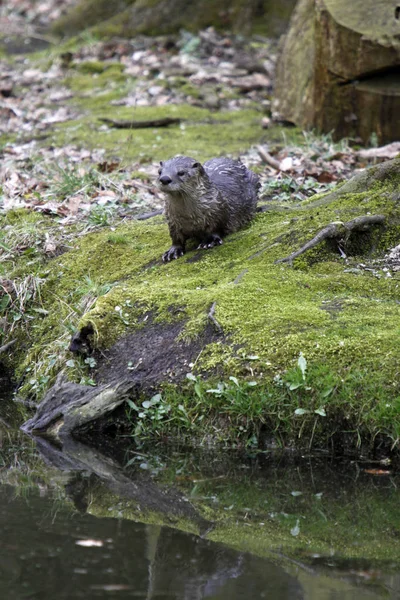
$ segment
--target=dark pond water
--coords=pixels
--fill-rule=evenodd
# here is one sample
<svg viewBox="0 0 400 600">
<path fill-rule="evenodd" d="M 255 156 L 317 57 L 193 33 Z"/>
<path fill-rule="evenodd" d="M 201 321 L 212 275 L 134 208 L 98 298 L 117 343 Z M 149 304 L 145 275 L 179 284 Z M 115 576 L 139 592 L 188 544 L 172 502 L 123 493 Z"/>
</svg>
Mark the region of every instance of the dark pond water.
<svg viewBox="0 0 400 600">
<path fill-rule="evenodd" d="M 101 518 L 79 514 L 68 509 L 50 494 L 32 493 L 27 497 L 16 496 L 14 487 L 2 485 L 0 489 L 0 525 L 1 529 L 0 574 L 1 597 L 9 600 L 30 598 L 53 599 L 120 597 L 196 600 L 204 598 L 233 599 L 267 598 L 276 600 L 327 599 L 399 598 L 394 587 L 391 594 L 387 584 L 384 589 L 369 589 L 351 582 L 348 577 L 337 578 L 299 568 L 285 569 L 278 564 L 247 553 L 235 551 L 223 545 L 165 527 L 132 522 L 123 519 Z M 399 577 L 392 577 L 390 584 L 398 584 Z"/>
<path fill-rule="evenodd" d="M 285 455 L 241 456 L 209 454 L 191 454 L 187 451 L 155 448 L 144 450 L 123 441 L 118 450 L 90 448 L 74 440 L 66 440 L 61 448 L 41 439 L 32 440 L 13 427 L 14 411 L 4 411 L 4 403 L 0 412 L 0 597 L 9 600 L 66 598 L 130 598 L 196 600 L 204 599 L 347 600 L 387 598 L 392 600 L 400 598 L 400 507 L 398 489 L 400 481 L 392 467 L 372 464 L 335 462 L 329 459 Z"/>
<path fill-rule="evenodd" d="M 259 598 L 294 599 L 303 597 L 300 583 L 279 566 L 246 553 L 240 553 L 215 543 L 165 527 L 76 514 L 57 506 L 57 501 L 48 496 L 32 495 L 28 498 L 16 497 L 14 488 L 2 486 L 0 490 L 0 521 L 1 533 L 0 568 L 0 586 L 3 598 L 11 599 L 34 598 L 46 599 L 61 598 L 91 598 L 114 597 L 197 599 L 204 598 Z"/>
</svg>

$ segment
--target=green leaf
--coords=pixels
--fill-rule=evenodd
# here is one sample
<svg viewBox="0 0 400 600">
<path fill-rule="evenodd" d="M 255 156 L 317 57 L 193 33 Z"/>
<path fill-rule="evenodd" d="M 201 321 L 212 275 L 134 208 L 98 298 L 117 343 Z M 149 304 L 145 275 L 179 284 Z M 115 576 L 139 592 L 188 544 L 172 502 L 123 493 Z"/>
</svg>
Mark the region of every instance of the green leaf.
<svg viewBox="0 0 400 600">
<path fill-rule="evenodd" d="M 191 373 L 187 373 L 186 376 L 186 378 L 192 381 L 196 381 L 198 379 Z"/>
<path fill-rule="evenodd" d="M 195 383 L 194 388 L 196 394 L 200 399 L 202 398 L 202 394 L 201 387 L 199 383 Z"/>
<path fill-rule="evenodd" d="M 239 387 L 239 382 L 237 378 L 232 376 L 230 376 L 229 379 L 230 380 L 234 383 L 235 383 L 235 385 Z"/>
<path fill-rule="evenodd" d="M 150 401 L 152 406 L 160 402 L 162 397 L 160 393 L 158 393 L 152 397 Z"/>
<path fill-rule="evenodd" d="M 334 388 L 332 387 L 330 388 L 329 388 L 323 391 L 321 395 L 322 398 L 326 398 L 327 397 L 333 392 Z"/>
<path fill-rule="evenodd" d="M 132 408 L 134 410 L 138 411 L 139 409 L 138 407 L 132 400 L 128 399 L 126 401 L 130 408 Z"/>
<path fill-rule="evenodd" d="M 292 491 L 291 494 L 293 497 L 297 497 L 302 495 L 304 493 L 300 491 Z"/>
<path fill-rule="evenodd" d="M 70 367 L 74 367 L 75 365 L 75 361 L 72 359 L 71 359 L 66 362 L 66 366 Z"/>
<path fill-rule="evenodd" d="M 302 383 L 296 383 L 294 382 L 289 384 L 289 390 L 291 390 L 292 391 L 297 389 L 302 386 Z"/>
<path fill-rule="evenodd" d="M 319 415 L 325 417 L 326 417 L 326 412 L 324 408 L 322 407 L 319 408 L 314 411 L 314 412 Z"/>
<path fill-rule="evenodd" d="M 304 381 L 305 379 L 305 375 L 307 366 L 307 362 L 302 352 L 301 351 L 298 359 L 297 364 L 301 371 L 303 378 Z"/>
<path fill-rule="evenodd" d="M 299 416 L 310 413 L 310 411 L 306 409 L 301 408 L 297 408 L 294 412 L 294 414 Z"/>
<path fill-rule="evenodd" d="M 295 537 L 299 535 L 300 531 L 299 523 L 299 519 L 297 519 L 296 524 L 290 531 L 291 535 Z"/>
</svg>

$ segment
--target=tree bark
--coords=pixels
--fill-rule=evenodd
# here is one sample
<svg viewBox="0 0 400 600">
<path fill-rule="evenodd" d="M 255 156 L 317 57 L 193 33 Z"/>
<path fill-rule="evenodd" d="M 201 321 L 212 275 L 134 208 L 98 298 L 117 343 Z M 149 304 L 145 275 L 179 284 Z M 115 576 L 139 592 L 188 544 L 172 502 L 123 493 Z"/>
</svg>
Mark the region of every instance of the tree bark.
<svg viewBox="0 0 400 600">
<path fill-rule="evenodd" d="M 294 12 L 278 63 L 276 85 L 276 99 L 279 111 L 283 117 L 305 128 L 314 128 L 322 132 L 333 132 L 336 139 L 344 137 L 359 137 L 366 143 L 374 133 L 381 144 L 400 139 L 400 41 L 400 21 L 397 0 L 356 0 L 350 4 L 347 0 L 300 0 Z"/>
</svg>

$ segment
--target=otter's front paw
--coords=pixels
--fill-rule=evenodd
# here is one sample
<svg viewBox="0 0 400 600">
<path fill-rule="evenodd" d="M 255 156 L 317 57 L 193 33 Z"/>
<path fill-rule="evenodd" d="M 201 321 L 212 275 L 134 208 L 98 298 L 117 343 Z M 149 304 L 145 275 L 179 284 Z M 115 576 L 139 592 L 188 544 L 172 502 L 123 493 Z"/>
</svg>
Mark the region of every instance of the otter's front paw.
<svg viewBox="0 0 400 600">
<path fill-rule="evenodd" d="M 173 245 L 170 249 L 163 254 L 162 259 L 165 263 L 178 258 L 184 255 L 184 248 L 181 246 L 177 245 Z"/>
<path fill-rule="evenodd" d="M 209 249 L 214 247 L 218 245 L 222 245 L 223 241 L 219 235 L 215 234 L 212 234 L 208 236 L 199 244 L 198 249 Z"/>
</svg>

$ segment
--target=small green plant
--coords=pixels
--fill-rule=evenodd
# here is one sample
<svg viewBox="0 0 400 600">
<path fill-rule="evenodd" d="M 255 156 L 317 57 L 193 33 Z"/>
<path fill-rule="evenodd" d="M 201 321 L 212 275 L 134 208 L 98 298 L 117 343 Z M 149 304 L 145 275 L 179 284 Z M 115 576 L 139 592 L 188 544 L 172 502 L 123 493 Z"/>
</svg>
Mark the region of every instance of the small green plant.
<svg viewBox="0 0 400 600">
<path fill-rule="evenodd" d="M 109 226 L 113 221 L 116 217 L 117 209 L 117 204 L 114 202 L 107 205 L 95 205 L 92 207 L 87 220 L 89 224 L 101 227 Z"/>
<path fill-rule="evenodd" d="M 323 390 L 316 389 L 311 385 L 310 378 L 307 373 L 307 362 L 302 352 L 300 352 L 296 367 L 287 371 L 284 375 L 275 377 L 275 382 L 280 386 L 286 386 L 289 392 L 298 391 L 303 391 L 310 394 L 321 405 L 314 409 L 299 407 L 294 411 L 295 415 L 300 416 L 314 413 L 321 416 L 325 417 L 326 415 L 324 404 L 334 389 L 333 387 L 328 387 Z"/>
<path fill-rule="evenodd" d="M 129 408 L 137 414 L 137 420 L 134 435 L 137 436 L 142 436 L 146 434 L 146 432 L 157 430 L 159 423 L 167 418 L 171 410 L 170 404 L 164 402 L 161 394 L 156 394 L 149 400 L 143 401 L 139 407 L 133 400 L 129 399 L 127 401 Z"/>
<path fill-rule="evenodd" d="M 58 199 L 64 199 L 78 193 L 88 192 L 99 184 L 100 174 L 93 169 L 87 171 L 73 167 L 64 167 L 57 164 L 46 167 L 45 172 L 51 192 Z"/>
<path fill-rule="evenodd" d="M 102 283 L 96 280 L 89 275 L 85 275 L 83 279 L 83 284 L 79 285 L 76 291 L 79 295 L 86 296 L 99 297 L 104 295 L 109 292 L 112 288 L 114 284 L 112 283 Z"/>
<path fill-rule="evenodd" d="M 379 141 L 376 132 L 372 132 L 369 139 L 369 144 L 371 148 L 377 148 L 379 145 Z"/>
<path fill-rule="evenodd" d="M 278 179 L 267 181 L 262 190 L 261 197 L 269 198 L 273 197 L 275 200 L 287 202 L 285 201 L 296 200 L 301 201 L 317 193 L 324 193 L 336 185 L 335 183 L 320 183 L 312 177 L 307 177 L 301 180 L 288 176 L 284 176 L 282 179 Z"/>
<path fill-rule="evenodd" d="M 332 132 L 325 134 L 318 134 L 313 131 L 304 131 L 303 134 L 306 147 L 311 157 L 311 158 L 320 156 L 324 159 L 330 159 L 335 155 L 339 153 L 349 153 L 350 150 L 349 141 L 346 137 L 337 142 L 334 142 Z"/>
</svg>

